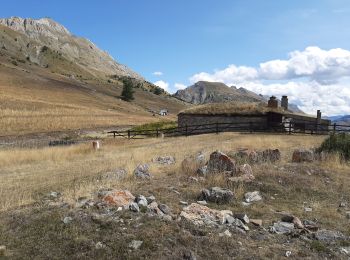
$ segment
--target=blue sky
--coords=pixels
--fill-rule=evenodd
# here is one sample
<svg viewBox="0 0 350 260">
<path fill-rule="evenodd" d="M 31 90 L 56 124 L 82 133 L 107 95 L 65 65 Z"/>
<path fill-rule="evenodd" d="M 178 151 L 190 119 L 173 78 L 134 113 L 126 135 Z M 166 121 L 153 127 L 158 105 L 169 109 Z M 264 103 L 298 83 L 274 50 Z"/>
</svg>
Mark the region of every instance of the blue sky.
<svg viewBox="0 0 350 260">
<path fill-rule="evenodd" d="M 212 76 L 217 71 L 223 70 L 230 65 L 258 68 L 261 63 L 277 59 L 288 60 L 290 52 L 297 51 L 303 52 L 308 46 L 316 46 L 323 50 L 339 48 L 350 51 L 350 0 L 296 0 L 292 1 L 260 0 L 184 0 L 168 1 L 160 0 L 72 1 L 44 1 L 33 0 L 29 1 L 15 0 L 1 3 L 0 16 L 5 17 L 15 16 L 36 18 L 49 17 L 63 24 L 74 34 L 88 38 L 107 51 L 119 62 L 127 65 L 152 82 L 161 81 L 168 84 L 167 88 L 171 91 L 175 91 L 175 83 L 186 85 L 190 85 L 199 73 L 206 73 Z M 269 77 L 258 80 L 262 85 L 271 84 L 285 84 L 281 88 L 285 88 L 290 79 L 280 78 L 271 82 Z M 257 89 L 234 78 L 230 80 L 213 77 L 221 81 L 244 86 L 255 90 Z M 308 82 L 310 78 L 294 79 L 293 82 Z M 274 89 L 270 86 L 260 91 L 267 94 Z M 162 72 L 161 76 L 152 75 L 157 71 Z M 305 104 L 295 97 L 301 106 Z"/>
</svg>

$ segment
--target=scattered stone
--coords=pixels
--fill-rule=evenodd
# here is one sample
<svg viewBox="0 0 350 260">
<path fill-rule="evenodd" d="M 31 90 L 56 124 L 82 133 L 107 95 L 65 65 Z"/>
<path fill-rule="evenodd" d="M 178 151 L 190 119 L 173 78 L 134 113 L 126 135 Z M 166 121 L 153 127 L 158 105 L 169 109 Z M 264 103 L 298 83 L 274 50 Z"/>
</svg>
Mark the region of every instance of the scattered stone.
<svg viewBox="0 0 350 260">
<path fill-rule="evenodd" d="M 134 171 L 134 175 L 138 178 L 145 179 L 150 179 L 151 177 L 151 175 L 149 171 L 149 165 L 147 164 L 142 164 L 138 165 Z"/>
<path fill-rule="evenodd" d="M 349 219 L 350 219 L 350 211 L 346 211 L 345 214 L 346 218 Z"/>
<path fill-rule="evenodd" d="M 159 157 L 155 158 L 154 157 L 153 162 L 156 163 L 164 165 L 168 165 L 175 164 L 175 158 L 171 156 L 161 156 Z"/>
<path fill-rule="evenodd" d="M 136 240 L 132 240 L 129 244 L 129 248 L 136 250 L 140 248 L 143 243 L 143 241 Z"/>
<path fill-rule="evenodd" d="M 250 221 L 249 217 L 245 214 L 243 213 L 237 213 L 233 215 L 234 217 L 242 221 L 244 224 L 248 224 Z"/>
<path fill-rule="evenodd" d="M 203 176 L 207 175 L 208 171 L 208 167 L 209 166 L 205 165 L 203 166 L 199 168 L 198 167 L 197 173 L 198 175 L 202 175 Z"/>
<path fill-rule="evenodd" d="M 251 203 L 248 203 L 243 201 L 242 204 L 242 205 L 246 207 L 251 205 Z"/>
<path fill-rule="evenodd" d="M 102 201 L 110 205 L 118 207 L 127 207 L 132 203 L 134 202 L 135 198 L 128 190 L 111 190 L 113 191 L 108 191 L 102 199 Z"/>
<path fill-rule="evenodd" d="M 244 230 L 245 231 L 249 231 L 249 227 L 244 224 L 243 221 L 239 220 L 241 219 L 233 218 L 233 221 L 232 219 L 228 217 L 226 217 L 226 222 L 227 220 L 227 218 L 229 218 L 229 222 L 232 222 L 228 224 L 235 226 Z"/>
<path fill-rule="evenodd" d="M 163 216 L 164 214 L 160 209 L 159 210 L 158 203 L 154 201 L 147 206 L 149 207 L 147 207 L 150 212 L 159 216 Z"/>
<path fill-rule="evenodd" d="M 245 164 L 238 167 L 237 168 L 236 175 L 238 176 L 232 177 L 231 177 L 227 180 L 230 182 L 250 182 L 254 180 L 255 179 L 255 175 L 254 177 L 251 166 L 249 164 Z"/>
<path fill-rule="evenodd" d="M 243 148 L 244 149 L 239 149 L 238 152 L 232 156 L 238 160 L 251 163 L 256 163 L 259 161 L 259 157 L 258 153 L 254 150 L 247 149 Z"/>
<path fill-rule="evenodd" d="M 147 207 L 148 203 L 148 202 L 145 196 L 141 195 L 140 195 L 138 196 L 137 196 L 135 200 L 140 207 Z"/>
<path fill-rule="evenodd" d="M 149 204 L 155 201 L 157 199 L 152 195 L 146 198 L 148 203 Z"/>
<path fill-rule="evenodd" d="M 112 171 L 107 172 L 101 175 L 101 178 L 111 180 L 117 180 L 124 179 L 128 174 L 126 170 L 124 169 L 118 168 Z"/>
<path fill-rule="evenodd" d="M 198 183 L 199 182 L 198 178 L 190 176 L 189 179 L 190 182 L 193 182 Z"/>
<path fill-rule="evenodd" d="M 207 165 L 208 167 L 208 173 L 212 174 L 213 173 L 223 173 L 230 172 L 233 176 L 236 172 L 236 164 L 234 160 L 229 157 L 225 154 L 219 151 L 214 151 L 210 156 L 210 158 Z"/>
<path fill-rule="evenodd" d="M 195 203 L 193 203 L 188 206 L 183 208 L 182 213 L 181 211 L 180 216 L 181 218 L 191 222 L 196 225 L 213 225 L 222 224 L 226 223 L 226 220 L 228 216 L 232 216 L 232 211 L 227 210 L 223 210 L 219 211 L 220 210 L 211 209 L 205 206 Z"/>
<path fill-rule="evenodd" d="M 256 202 L 262 200 L 262 196 L 261 196 L 259 191 L 255 191 L 253 192 L 249 192 L 244 195 L 245 200 L 247 203 Z"/>
<path fill-rule="evenodd" d="M 184 201 L 180 201 L 180 204 L 183 205 L 187 206 L 188 204 L 188 202 Z"/>
<path fill-rule="evenodd" d="M 191 250 L 187 250 L 183 252 L 183 256 L 182 256 L 184 260 L 197 260 L 197 258 L 193 251 Z"/>
<path fill-rule="evenodd" d="M 198 204 L 203 205 L 207 205 L 208 204 L 207 201 L 203 200 L 199 201 L 197 201 Z"/>
<path fill-rule="evenodd" d="M 73 220 L 73 218 L 68 216 L 63 219 L 63 223 L 67 225 L 71 223 Z"/>
<path fill-rule="evenodd" d="M 286 257 L 290 257 L 292 254 L 292 252 L 290 251 L 286 251 L 285 254 Z"/>
<path fill-rule="evenodd" d="M 0 245 L 0 257 L 3 256 L 7 255 L 6 254 L 6 246 L 2 245 Z"/>
<path fill-rule="evenodd" d="M 221 237 L 226 236 L 228 237 L 232 237 L 232 233 L 228 230 L 223 231 L 225 232 L 219 233 L 220 238 Z"/>
<path fill-rule="evenodd" d="M 292 162 L 300 163 L 301 162 L 312 162 L 314 159 L 314 152 L 312 150 L 296 149 L 298 150 L 294 150 L 292 158 Z"/>
<path fill-rule="evenodd" d="M 342 247 L 341 249 L 340 247 L 340 252 L 346 255 L 350 256 L 350 247 Z M 0 255 L 1 257 L 1 252 Z"/>
<path fill-rule="evenodd" d="M 101 249 L 106 248 L 106 245 L 99 241 L 99 243 L 98 241 L 95 245 L 95 247 L 97 250 Z"/>
<path fill-rule="evenodd" d="M 342 202 L 344 201 L 340 202 L 339 207 L 346 207 L 347 203 L 346 205 L 346 202 Z"/>
<path fill-rule="evenodd" d="M 304 210 L 306 212 L 312 212 L 313 210 L 313 209 L 309 207 L 305 207 Z"/>
<path fill-rule="evenodd" d="M 294 224 L 292 223 L 286 222 L 282 222 L 281 221 L 274 223 L 270 228 L 270 232 L 278 234 L 287 234 L 291 233 L 294 229 Z"/>
<path fill-rule="evenodd" d="M 293 223 L 295 227 L 299 229 L 303 229 L 304 227 L 303 223 L 301 221 L 298 217 L 290 215 L 284 215 L 281 219 L 282 222 L 286 222 Z"/>
<path fill-rule="evenodd" d="M 281 154 L 279 150 L 280 149 L 267 149 L 259 153 L 259 157 L 261 161 L 266 162 L 271 162 L 273 163 L 279 161 L 281 158 Z"/>
<path fill-rule="evenodd" d="M 226 218 L 226 223 L 230 225 L 234 224 L 235 222 L 235 218 L 232 216 L 228 215 Z"/>
<path fill-rule="evenodd" d="M 54 200 L 55 199 L 59 199 L 57 198 L 61 197 L 62 194 L 59 192 L 52 191 L 48 194 L 48 198 L 53 199 Z"/>
<path fill-rule="evenodd" d="M 80 197 L 82 198 L 78 198 L 77 202 L 75 203 L 75 207 L 78 208 L 83 208 L 85 209 L 93 207 L 95 203 L 94 202 L 92 199 L 89 199 L 85 197 Z"/>
<path fill-rule="evenodd" d="M 130 211 L 137 212 L 141 211 L 140 210 L 140 209 L 137 203 L 134 202 L 130 204 L 129 207 Z"/>
<path fill-rule="evenodd" d="M 332 242 L 338 240 L 345 240 L 346 238 L 346 236 L 340 232 L 338 231 L 334 231 L 322 229 L 322 230 L 317 231 L 315 234 L 315 238 L 318 240 L 326 242 Z"/>
<path fill-rule="evenodd" d="M 163 215 L 162 218 L 163 219 L 166 221 L 171 222 L 172 221 L 172 217 L 169 215 Z"/>
<path fill-rule="evenodd" d="M 319 229 L 319 225 L 313 221 L 308 220 L 304 220 L 303 223 L 304 227 L 308 230 L 313 231 L 317 231 Z"/>
<path fill-rule="evenodd" d="M 260 226 L 258 227 L 262 226 L 263 222 L 261 219 L 250 219 L 250 223 L 251 223 L 256 226 Z"/>
<path fill-rule="evenodd" d="M 159 204 L 158 207 L 164 214 L 169 215 L 171 213 L 171 209 L 165 204 Z"/>
<path fill-rule="evenodd" d="M 223 204 L 231 202 L 234 198 L 234 193 L 228 189 L 226 189 L 218 187 L 213 187 L 209 189 L 203 189 L 201 195 L 201 199 L 204 200 L 216 203 Z"/>
</svg>

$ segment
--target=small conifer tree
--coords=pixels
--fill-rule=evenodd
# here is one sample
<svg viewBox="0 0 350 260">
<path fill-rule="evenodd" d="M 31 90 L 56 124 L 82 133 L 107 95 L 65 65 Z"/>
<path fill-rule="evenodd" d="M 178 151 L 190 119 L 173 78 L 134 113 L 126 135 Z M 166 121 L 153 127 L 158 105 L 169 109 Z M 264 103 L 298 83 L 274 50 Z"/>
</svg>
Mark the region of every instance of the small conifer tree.
<svg viewBox="0 0 350 260">
<path fill-rule="evenodd" d="M 130 102 L 132 100 L 134 100 L 134 95 L 133 97 L 134 92 L 133 88 L 133 84 L 131 80 L 132 79 L 126 78 L 128 79 L 123 79 L 123 89 L 121 95 L 122 100 Z"/>
</svg>

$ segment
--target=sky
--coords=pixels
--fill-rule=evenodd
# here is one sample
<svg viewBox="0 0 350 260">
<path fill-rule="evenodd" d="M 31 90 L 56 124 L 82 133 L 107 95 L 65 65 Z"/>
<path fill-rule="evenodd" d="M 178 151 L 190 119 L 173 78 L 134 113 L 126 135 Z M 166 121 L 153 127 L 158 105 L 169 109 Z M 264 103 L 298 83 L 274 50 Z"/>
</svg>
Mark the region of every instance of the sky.
<svg viewBox="0 0 350 260">
<path fill-rule="evenodd" d="M 279 0 L 185 0 L 168 1 L 160 0 L 105 0 L 95 1 L 89 0 L 31 1 L 15 0 L 1 3 L 0 17 L 16 16 L 36 18 L 49 17 L 64 25 L 75 35 L 88 38 L 101 48 L 109 53 L 120 63 L 127 65 L 148 80 L 173 93 L 200 80 L 224 82 L 230 86 L 243 87 L 265 95 L 288 95 L 291 102 L 295 103 L 306 112 L 313 113 L 319 108 L 327 115 L 350 114 L 350 0 Z"/>
</svg>

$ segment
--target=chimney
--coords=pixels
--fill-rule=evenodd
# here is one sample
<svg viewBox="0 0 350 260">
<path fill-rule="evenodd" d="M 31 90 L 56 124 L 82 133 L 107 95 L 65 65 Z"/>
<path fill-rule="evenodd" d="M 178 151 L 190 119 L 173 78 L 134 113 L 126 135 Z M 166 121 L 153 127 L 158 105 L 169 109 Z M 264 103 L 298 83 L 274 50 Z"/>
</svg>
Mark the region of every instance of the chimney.
<svg viewBox="0 0 350 260">
<path fill-rule="evenodd" d="M 282 95 L 281 103 L 281 107 L 285 109 L 283 110 L 288 110 L 288 97 L 284 95 L 283 97 Z"/>
<path fill-rule="evenodd" d="M 273 108 L 278 108 L 278 102 L 275 96 L 271 96 L 268 102 L 268 107 Z"/>
<path fill-rule="evenodd" d="M 317 124 L 320 124 L 321 122 L 321 111 L 319 110 L 317 110 Z"/>
</svg>

